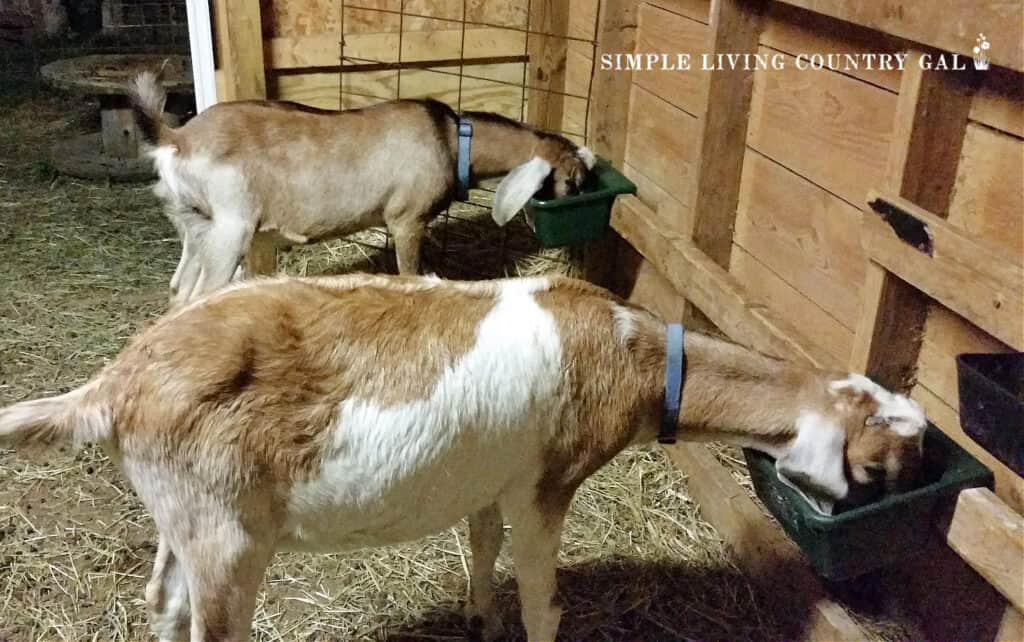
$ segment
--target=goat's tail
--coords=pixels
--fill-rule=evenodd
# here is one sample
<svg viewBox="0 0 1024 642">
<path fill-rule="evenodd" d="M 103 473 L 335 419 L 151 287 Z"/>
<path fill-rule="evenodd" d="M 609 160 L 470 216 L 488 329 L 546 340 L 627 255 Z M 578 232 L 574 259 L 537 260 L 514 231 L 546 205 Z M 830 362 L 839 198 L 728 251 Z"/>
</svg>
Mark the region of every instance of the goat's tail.
<svg viewBox="0 0 1024 642">
<path fill-rule="evenodd" d="M 168 135 L 172 128 L 167 125 L 163 119 L 163 115 L 167 94 L 162 84 L 163 67 L 158 72 L 144 71 L 137 75 L 129 86 L 129 94 L 139 129 L 145 142 L 154 145 L 159 143 L 168 142 Z"/>
<path fill-rule="evenodd" d="M 79 445 L 90 442 L 108 442 L 113 436 L 113 414 L 109 402 L 98 398 L 95 381 L 62 395 L 18 403 L 0 410 L 0 447 L 47 446 L 69 441 Z"/>
</svg>

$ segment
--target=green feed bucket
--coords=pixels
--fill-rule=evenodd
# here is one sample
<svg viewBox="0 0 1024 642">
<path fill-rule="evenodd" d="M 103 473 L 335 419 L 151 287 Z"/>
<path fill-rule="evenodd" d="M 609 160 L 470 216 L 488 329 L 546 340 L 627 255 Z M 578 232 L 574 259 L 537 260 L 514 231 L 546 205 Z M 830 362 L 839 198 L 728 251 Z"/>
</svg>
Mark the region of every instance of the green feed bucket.
<svg viewBox="0 0 1024 642">
<path fill-rule="evenodd" d="M 531 199 L 525 207 L 527 218 L 541 244 L 546 247 L 555 247 L 578 244 L 599 239 L 606 233 L 609 225 L 612 203 L 618 194 L 634 194 L 637 186 L 603 159 L 598 159 L 588 185 L 581 194 L 555 199 L 543 200 Z"/>
<path fill-rule="evenodd" d="M 924 439 L 924 484 L 909 491 L 886 496 L 876 502 L 860 506 L 832 516 L 823 515 L 810 506 L 802 496 L 778 479 L 774 461 L 770 456 L 751 450 L 743 451 L 757 495 L 780 523 L 787 534 L 801 549 L 816 572 L 828 580 L 846 580 L 889 565 L 926 550 L 937 541 L 934 529 L 938 507 L 955 498 L 962 489 L 992 485 L 992 473 L 934 426 L 929 426 Z"/>
</svg>

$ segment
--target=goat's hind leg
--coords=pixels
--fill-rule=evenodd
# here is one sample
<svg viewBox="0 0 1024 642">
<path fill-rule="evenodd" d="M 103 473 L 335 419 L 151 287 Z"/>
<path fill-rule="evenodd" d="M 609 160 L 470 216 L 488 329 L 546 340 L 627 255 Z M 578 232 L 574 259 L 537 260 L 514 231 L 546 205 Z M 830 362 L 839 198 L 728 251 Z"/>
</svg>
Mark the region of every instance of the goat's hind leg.
<svg viewBox="0 0 1024 642">
<path fill-rule="evenodd" d="M 166 538 L 160 536 L 152 577 L 145 587 L 145 598 L 149 613 L 150 628 L 160 642 L 183 642 L 190 639 L 191 616 L 190 611 L 190 599 L 186 574 L 181 562 L 174 554 Z"/>
<path fill-rule="evenodd" d="M 255 225 L 242 216 L 233 214 L 217 214 L 213 222 L 202 230 L 197 243 L 197 256 L 200 268 L 198 279 L 189 297 L 191 299 L 228 285 L 233 279 L 243 257 L 248 250 L 255 230 Z"/>
<path fill-rule="evenodd" d="M 501 549 L 504 532 L 501 513 L 497 505 L 493 504 L 471 515 L 469 519 L 469 535 L 472 554 L 471 563 L 470 598 L 465 610 L 465 614 L 468 628 L 487 642 L 501 637 L 503 627 L 495 605 L 493 582 L 493 574 L 495 563 Z"/>
</svg>

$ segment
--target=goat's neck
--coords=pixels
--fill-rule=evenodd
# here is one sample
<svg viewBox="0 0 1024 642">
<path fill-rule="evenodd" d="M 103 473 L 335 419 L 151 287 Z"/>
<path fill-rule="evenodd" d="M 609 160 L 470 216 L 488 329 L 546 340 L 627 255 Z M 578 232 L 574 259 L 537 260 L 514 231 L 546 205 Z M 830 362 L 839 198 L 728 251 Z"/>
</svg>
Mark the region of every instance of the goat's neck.
<svg viewBox="0 0 1024 642">
<path fill-rule="evenodd" d="M 684 441 L 720 441 L 743 447 L 750 447 L 777 457 L 796 434 L 796 420 L 801 412 L 820 403 L 824 387 L 822 373 L 768 357 L 743 347 L 694 333 L 686 333 L 686 352 L 687 366 L 677 438 Z M 657 391 L 657 414 L 660 421 L 665 362 L 664 329 L 662 325 L 659 336 L 652 336 L 645 344 L 652 353 L 641 359 L 649 371 L 644 377 Z"/>
<path fill-rule="evenodd" d="M 529 127 L 515 126 L 508 123 L 483 119 L 473 119 L 473 137 L 471 149 L 471 164 L 474 175 L 480 179 L 489 178 L 505 174 L 514 168 L 528 161 L 541 151 L 543 137 Z"/>
</svg>

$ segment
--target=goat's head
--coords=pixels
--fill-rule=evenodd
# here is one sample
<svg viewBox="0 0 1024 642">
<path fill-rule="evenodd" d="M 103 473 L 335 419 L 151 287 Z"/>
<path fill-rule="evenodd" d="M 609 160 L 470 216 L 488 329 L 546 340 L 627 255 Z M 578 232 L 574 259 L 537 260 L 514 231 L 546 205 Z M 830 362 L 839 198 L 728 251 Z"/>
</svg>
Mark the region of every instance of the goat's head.
<svg viewBox="0 0 1024 642">
<path fill-rule="evenodd" d="M 829 384 L 827 395 L 832 407 L 824 413 L 808 410 L 801 413 L 796 422 L 796 436 L 775 464 L 780 478 L 799 491 L 822 512 L 830 513 L 835 504 L 858 505 L 874 498 L 882 491 L 894 492 L 908 489 L 916 479 L 921 467 L 923 434 L 927 424 L 923 410 L 916 402 L 903 395 L 890 392 L 861 375 L 852 375 Z"/>
<path fill-rule="evenodd" d="M 579 193 L 583 188 L 590 173 L 596 163 L 596 156 L 589 148 L 579 146 L 560 136 L 544 134 L 538 144 L 535 156 L 525 163 L 511 170 L 498 186 L 494 199 L 492 214 L 496 222 L 503 226 L 517 214 L 535 194 L 544 198 L 558 198 Z"/>
</svg>

